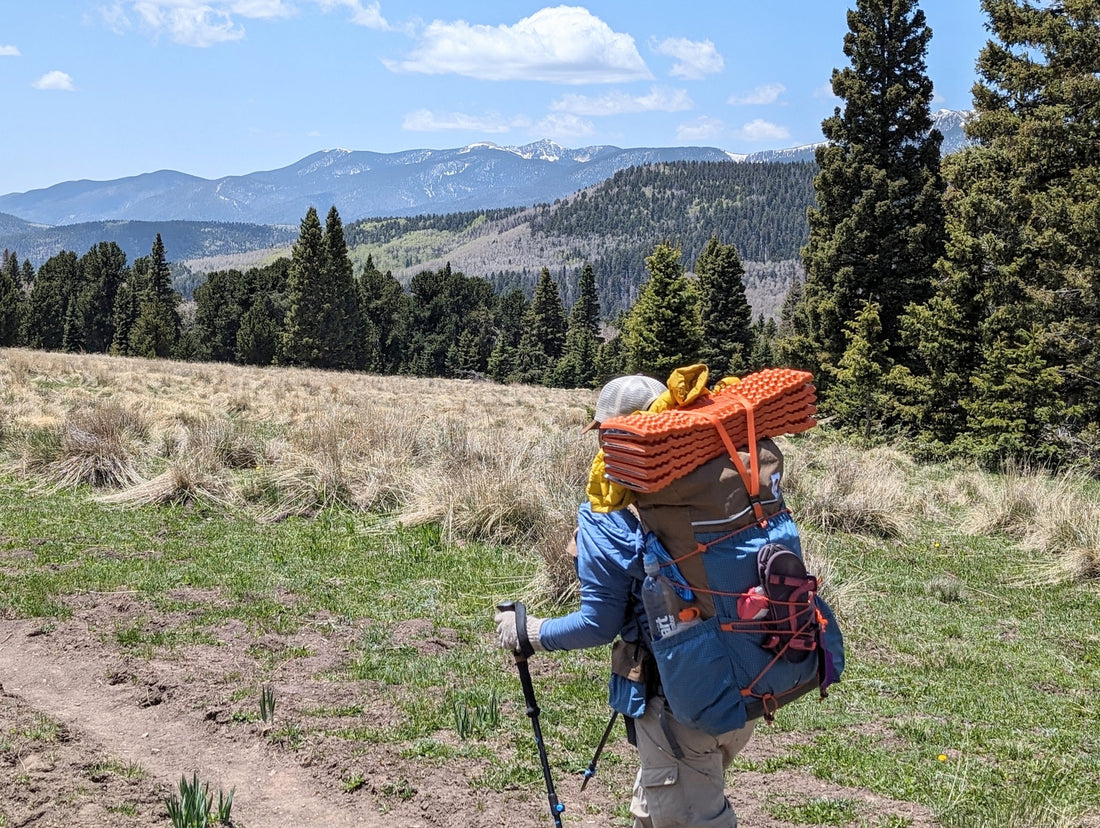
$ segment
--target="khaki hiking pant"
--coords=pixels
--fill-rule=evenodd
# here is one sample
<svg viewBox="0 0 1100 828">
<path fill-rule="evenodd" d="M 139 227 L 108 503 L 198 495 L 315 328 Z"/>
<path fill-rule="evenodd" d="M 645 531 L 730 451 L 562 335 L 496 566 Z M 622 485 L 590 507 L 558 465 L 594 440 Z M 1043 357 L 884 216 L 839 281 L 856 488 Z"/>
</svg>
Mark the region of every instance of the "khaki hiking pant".
<svg viewBox="0 0 1100 828">
<path fill-rule="evenodd" d="M 756 721 L 750 721 L 745 727 L 715 737 L 677 722 L 668 711 L 663 696 L 657 696 L 647 701 L 645 715 L 635 721 L 640 766 L 630 806 L 635 828 L 737 828 L 737 818 L 724 792 L 725 770 L 749 740 L 755 728 Z"/>
</svg>

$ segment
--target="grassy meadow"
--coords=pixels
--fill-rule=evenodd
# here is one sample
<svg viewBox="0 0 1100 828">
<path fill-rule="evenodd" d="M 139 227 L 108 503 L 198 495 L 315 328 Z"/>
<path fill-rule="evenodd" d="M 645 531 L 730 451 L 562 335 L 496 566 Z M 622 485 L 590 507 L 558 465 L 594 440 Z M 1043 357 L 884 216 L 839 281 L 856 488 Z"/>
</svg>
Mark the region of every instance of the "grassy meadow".
<svg viewBox="0 0 1100 828">
<path fill-rule="evenodd" d="M 545 818 L 543 781 L 511 658 L 493 645 L 491 607 L 503 598 L 523 598 L 538 615 L 570 609 L 575 601 L 571 565 L 564 553 L 596 440 L 578 432 L 591 415 L 594 392 L 504 386 L 464 380 L 432 380 L 0 350 L 0 620 L 41 619 L 44 636 L 97 596 L 125 596 L 125 609 L 94 627 L 97 645 L 137 661 L 185 661 L 193 706 L 222 705 L 228 726 L 326 769 L 334 796 L 370 796 L 375 810 L 398 812 L 423 794 L 427 777 L 458 767 L 475 808 L 511 796 Z M 783 443 L 788 460 L 785 487 L 815 569 L 846 633 L 849 666 L 827 701 L 791 704 L 755 739 L 762 747 L 738 759 L 728 783 L 752 779 L 769 825 L 841 825 L 894 828 L 917 825 L 1080 828 L 1100 826 L 1100 493 L 1096 480 L 1014 468 L 993 476 L 968 467 L 921 466 L 896 449 L 855 447 L 820 429 Z M 605 723 L 606 651 L 589 651 L 532 658 L 546 744 L 558 783 L 586 767 Z M 606 750 L 587 805 L 570 791 L 567 819 L 626 826 L 633 756 L 620 735 Z M 215 657 L 230 628 L 247 649 L 247 667 L 229 668 Z M 392 758 L 401 772 L 375 781 L 365 758 L 375 751 Z M 289 675 L 332 689 L 328 698 L 296 696 Z M 273 722 L 256 711 L 264 691 L 275 695 Z M 0 761 L 13 742 L 0 728 Z"/>
</svg>

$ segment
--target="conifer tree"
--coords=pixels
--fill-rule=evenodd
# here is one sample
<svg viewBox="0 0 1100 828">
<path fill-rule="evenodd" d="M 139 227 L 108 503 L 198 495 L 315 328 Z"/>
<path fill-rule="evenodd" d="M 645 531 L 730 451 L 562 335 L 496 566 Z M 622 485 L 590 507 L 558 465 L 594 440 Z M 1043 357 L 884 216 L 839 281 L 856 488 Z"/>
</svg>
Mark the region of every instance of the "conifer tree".
<svg viewBox="0 0 1100 828">
<path fill-rule="evenodd" d="M 248 309 L 244 314 L 237 329 L 234 347 L 235 361 L 242 364 L 265 366 L 273 363 L 279 342 L 279 331 L 275 306 L 270 294 L 266 293 L 258 293 L 254 298 Z"/>
<path fill-rule="evenodd" d="M 180 300 L 179 296 L 172 287 L 162 236 L 157 232 L 148 262 L 148 271 L 138 303 L 138 314 L 129 335 L 129 353 L 136 356 L 155 358 L 166 358 L 174 356 L 180 338 L 181 322 L 177 308 Z"/>
<path fill-rule="evenodd" d="M 197 358 L 207 361 L 231 362 L 236 360 L 238 334 L 244 318 L 251 308 L 248 280 L 239 270 L 230 270 L 208 272 L 205 282 L 194 290 L 195 311 L 194 324 L 196 341 L 198 349 Z"/>
<path fill-rule="evenodd" d="M 518 353 L 529 303 L 520 289 L 514 289 L 498 298 L 495 320 L 495 340 L 488 364 L 488 372 L 491 378 L 499 382 L 518 381 Z"/>
<path fill-rule="evenodd" d="M 332 206 L 327 216 L 323 241 L 323 284 L 328 296 L 328 307 L 324 322 L 323 336 L 326 350 L 325 367 L 344 369 L 362 368 L 364 363 L 363 318 L 360 313 L 359 292 L 353 274 L 353 267 L 349 256 L 342 222 L 336 207 Z"/>
<path fill-rule="evenodd" d="M 712 236 L 696 262 L 695 271 L 698 280 L 699 312 L 702 329 L 701 359 L 708 365 L 714 376 L 741 375 L 748 369 L 754 341 L 752 326 L 752 310 L 747 300 L 744 282 L 744 269 L 735 245 L 721 244 L 716 236 Z"/>
<path fill-rule="evenodd" d="M 18 264 L 13 254 L 11 259 L 17 263 L 14 269 L 15 277 L 12 276 L 13 269 L 9 268 L 7 260 L 0 269 L 0 347 L 7 347 L 21 344 L 21 334 L 23 310 L 23 295 L 18 280 Z"/>
<path fill-rule="evenodd" d="M 69 313 L 69 307 L 72 297 L 71 288 L 79 283 L 80 275 L 78 258 L 75 252 L 64 251 L 48 259 L 38 271 L 26 302 L 24 318 L 25 331 L 24 340 L 30 347 L 45 350 L 61 350 L 64 344 L 65 320 Z"/>
<path fill-rule="evenodd" d="M 883 417 L 888 404 L 885 380 L 891 369 L 886 353 L 878 305 L 867 302 L 858 315 L 846 325 L 848 345 L 837 367 L 836 375 L 824 399 L 828 410 L 834 415 L 837 424 L 857 432 L 867 441 L 883 430 Z"/>
<path fill-rule="evenodd" d="M 816 372 L 819 385 L 827 385 L 847 347 L 845 327 L 868 301 L 879 305 L 886 354 L 895 361 L 905 361 L 908 356 L 901 342 L 899 319 L 908 303 L 925 301 L 932 293 L 933 265 L 943 251 L 942 178 L 940 174 L 940 132 L 931 129 L 930 104 L 933 86 L 926 74 L 925 53 L 932 34 L 915 0 L 857 0 L 855 9 L 848 12 L 848 31 L 843 48 L 852 65 L 832 72 L 832 91 L 846 103 L 821 125 L 828 142 L 816 151 L 820 171 L 813 181 L 818 205 L 809 210 L 810 238 L 802 253 L 807 276 L 799 309 L 790 318 L 794 335 L 783 340 L 786 359 Z"/>
<path fill-rule="evenodd" d="M 135 354 L 131 346 L 131 333 L 139 316 L 141 299 L 147 289 L 150 261 L 149 257 L 141 257 L 135 260 L 126 277 L 119 286 L 112 311 L 112 323 L 115 333 L 108 351 L 113 354 L 127 356 Z"/>
<path fill-rule="evenodd" d="M 362 361 L 364 370 L 385 374 L 396 374 L 400 369 L 404 347 L 404 325 L 407 320 L 408 308 L 408 297 L 401 285 L 389 272 L 383 274 L 374 264 L 373 257 L 369 255 L 358 282 L 361 323 L 360 329 Z"/>
<path fill-rule="evenodd" d="M 565 313 L 558 286 L 552 278 L 548 268 L 543 267 L 541 271 L 532 302 L 526 314 L 517 356 L 517 369 L 519 381 L 531 384 L 550 384 L 553 378 L 552 371 L 564 348 L 567 325 Z"/>
<path fill-rule="evenodd" d="M 778 326 L 774 319 L 760 315 L 753 327 L 753 345 L 748 367 L 750 371 L 756 371 L 778 365 L 776 342 L 778 335 Z"/>
<path fill-rule="evenodd" d="M 599 331 L 600 311 L 594 270 L 591 265 L 586 263 L 579 278 L 576 301 L 571 311 L 562 357 L 557 362 L 552 373 L 552 384 L 561 387 L 584 388 L 594 387 L 597 373 L 597 361 L 600 343 Z"/>
<path fill-rule="evenodd" d="M 664 381 L 673 369 L 699 361 L 702 347 L 702 328 L 698 313 L 698 302 L 695 287 L 686 277 L 679 248 L 666 241 L 657 245 L 646 261 L 649 279 L 626 319 L 624 335 L 628 371 L 648 374 Z"/>
<path fill-rule="evenodd" d="M 118 290 L 127 277 L 128 271 L 125 252 L 115 242 L 100 242 L 89 250 L 79 261 L 80 275 L 80 285 L 74 296 L 66 319 L 65 350 L 80 350 L 96 353 L 106 353 L 113 341 L 115 332 L 113 316 L 114 306 Z"/>
<path fill-rule="evenodd" d="M 326 310 L 324 304 L 326 297 L 323 283 L 325 255 L 323 245 L 323 231 L 316 208 L 310 206 L 301 222 L 299 237 L 293 246 L 287 284 L 287 295 L 289 306 L 280 339 L 277 360 L 280 364 L 307 367 L 321 367 L 325 360 L 325 344 L 322 334 Z"/>
<path fill-rule="evenodd" d="M 1072 0 L 1041 5 L 1013 0 L 983 0 L 992 37 L 977 59 L 979 81 L 974 88 L 975 115 L 965 127 L 976 144 L 949 158 L 945 170 L 951 186 L 947 195 L 948 247 L 939 267 L 939 288 L 933 300 L 913 309 L 907 321 L 910 341 L 927 366 L 918 428 L 934 445 L 959 447 L 992 463 L 1012 454 L 1050 459 L 1063 441 L 1100 427 L 1100 389 L 1095 379 L 1100 369 L 1100 224 L 1094 207 L 1100 200 L 1100 79 L 1095 72 L 1100 45 L 1100 23 L 1095 2 Z"/>
</svg>

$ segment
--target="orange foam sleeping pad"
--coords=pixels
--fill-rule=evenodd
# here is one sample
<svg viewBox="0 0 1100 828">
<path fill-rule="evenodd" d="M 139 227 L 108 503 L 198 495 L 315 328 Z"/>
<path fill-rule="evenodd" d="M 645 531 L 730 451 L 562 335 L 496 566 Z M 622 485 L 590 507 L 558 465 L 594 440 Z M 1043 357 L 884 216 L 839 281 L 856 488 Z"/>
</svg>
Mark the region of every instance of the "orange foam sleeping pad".
<svg viewBox="0 0 1100 828">
<path fill-rule="evenodd" d="M 756 439 L 806 431 L 816 425 L 816 391 L 811 383 L 812 375 L 807 372 L 784 368 L 772 368 L 749 374 L 737 384 L 715 394 L 706 395 L 687 406 L 654 414 L 636 414 L 608 419 L 601 424 L 601 444 L 604 450 L 606 477 L 634 491 L 655 492 L 712 459 L 729 451 L 717 428 L 721 427 L 739 450 L 748 448 L 748 408 L 752 409 Z"/>
</svg>

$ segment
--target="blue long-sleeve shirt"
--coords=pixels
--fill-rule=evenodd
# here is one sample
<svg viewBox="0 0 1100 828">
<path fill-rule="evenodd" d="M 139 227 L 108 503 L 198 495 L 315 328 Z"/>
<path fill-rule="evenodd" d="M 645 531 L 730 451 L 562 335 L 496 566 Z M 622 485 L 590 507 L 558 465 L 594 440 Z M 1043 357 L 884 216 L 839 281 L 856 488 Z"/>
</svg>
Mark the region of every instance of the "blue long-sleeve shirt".
<svg viewBox="0 0 1100 828">
<path fill-rule="evenodd" d="M 540 644 L 547 650 L 570 650 L 606 645 L 622 634 L 625 640 L 637 640 L 635 606 L 640 607 L 640 584 L 645 575 L 642 560 L 643 534 L 635 516 L 625 509 L 604 513 L 593 512 L 589 504 L 584 502 L 578 510 L 576 541 L 577 549 L 576 567 L 580 585 L 580 609 L 559 618 L 546 619 L 539 631 Z"/>
</svg>

